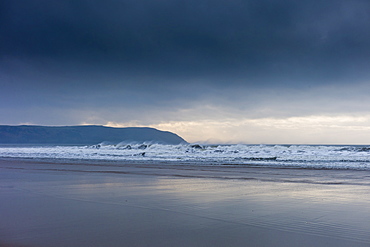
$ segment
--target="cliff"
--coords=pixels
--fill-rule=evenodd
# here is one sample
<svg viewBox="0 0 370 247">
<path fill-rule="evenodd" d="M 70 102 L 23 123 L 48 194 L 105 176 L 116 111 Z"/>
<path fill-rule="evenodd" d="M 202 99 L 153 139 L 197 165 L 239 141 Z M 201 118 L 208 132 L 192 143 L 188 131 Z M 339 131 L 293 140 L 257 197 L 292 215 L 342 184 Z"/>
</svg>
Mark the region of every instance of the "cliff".
<svg viewBox="0 0 370 247">
<path fill-rule="evenodd" d="M 97 144 L 105 141 L 113 143 L 126 142 L 150 142 L 166 144 L 174 144 L 187 143 L 184 139 L 173 133 L 165 131 L 161 131 L 153 128 L 141 127 L 137 127 L 117 128 L 91 125 L 89 126 L 58 126 L 54 127 L 48 126 L 38 126 L 28 125 L 14 126 L 0 125 L 0 143 L 7 144 Z"/>
</svg>

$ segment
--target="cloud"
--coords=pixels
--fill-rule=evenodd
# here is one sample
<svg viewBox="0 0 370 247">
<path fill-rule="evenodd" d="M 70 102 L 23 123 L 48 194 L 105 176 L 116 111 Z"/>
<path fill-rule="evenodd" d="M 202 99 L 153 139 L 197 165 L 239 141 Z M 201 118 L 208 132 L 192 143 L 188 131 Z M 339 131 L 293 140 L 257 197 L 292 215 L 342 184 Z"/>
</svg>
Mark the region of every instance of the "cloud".
<svg viewBox="0 0 370 247">
<path fill-rule="evenodd" d="M 369 131 L 370 115 L 354 116 L 343 115 L 327 116 L 314 115 L 312 116 L 281 118 L 265 118 L 253 119 L 249 118 L 205 120 L 195 121 L 173 121 L 150 125 L 152 127 L 159 129 L 172 131 L 184 137 L 189 142 L 212 143 L 228 143 L 267 144 L 368 144 L 367 140 L 370 136 Z M 114 127 L 133 126 L 137 126 L 137 123 L 121 123 L 109 122 L 105 125 Z"/>
<path fill-rule="evenodd" d="M 196 76 L 205 76 L 212 78 L 222 76 L 226 78 L 233 76 L 251 79 L 262 76 L 267 79 L 257 83 L 275 84 L 276 78 L 288 80 L 305 76 L 318 81 L 323 77 L 350 76 L 353 66 L 365 68 L 368 63 L 368 45 L 370 38 L 367 31 L 370 27 L 368 13 L 370 6 L 364 1 L 327 1 L 323 3 L 315 3 L 311 1 L 273 1 L 267 0 L 255 2 L 251 1 L 154 1 L 66 1 L 60 2 L 39 0 L 32 2 L 7 1 L 3 5 L 4 12 L 2 30 L 2 53 L 11 56 L 54 60 L 58 63 L 69 64 L 73 62 L 103 68 L 114 68 L 130 74 L 145 73 L 155 76 L 191 77 Z M 241 83 L 250 85 L 254 80 L 245 80 Z M 265 76 L 268 72 L 272 76 Z"/>
<path fill-rule="evenodd" d="M 173 1 L 154 1 L 144 0 L 108 1 L 83 0 L 49 1 L 45 0 L 25 1 L 14 0 L 0 2 L 0 113 L 3 124 L 15 124 L 25 122 L 53 125 L 92 123 L 98 124 L 115 123 L 160 126 L 170 123 L 186 123 L 196 129 L 208 123 L 221 129 L 225 121 L 241 122 L 245 120 L 305 118 L 311 116 L 337 116 L 366 115 L 370 109 L 364 102 L 369 101 L 370 34 L 370 2 L 361 0 L 347 1 L 330 0 L 325 2 L 282 0 L 243 1 L 239 0 Z M 212 134 L 206 131 L 201 135 L 203 139 L 211 138 Z M 239 133 L 235 128 L 246 129 L 232 125 L 235 133 Z"/>
</svg>

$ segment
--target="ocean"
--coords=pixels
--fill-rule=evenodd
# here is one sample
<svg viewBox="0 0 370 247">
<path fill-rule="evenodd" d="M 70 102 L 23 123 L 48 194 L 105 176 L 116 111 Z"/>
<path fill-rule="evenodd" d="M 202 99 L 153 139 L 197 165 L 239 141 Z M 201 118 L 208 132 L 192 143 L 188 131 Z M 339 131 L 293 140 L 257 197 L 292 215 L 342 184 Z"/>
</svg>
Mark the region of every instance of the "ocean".
<svg viewBox="0 0 370 247">
<path fill-rule="evenodd" d="M 248 145 L 244 144 L 226 145 L 213 145 L 191 144 L 169 145 L 146 143 L 121 143 L 116 145 L 104 143 L 88 146 L 70 145 L 0 145 L 0 159 L 31 159 L 40 160 L 51 159 L 55 160 L 92 161 L 118 161 L 135 163 L 168 163 L 181 165 L 194 164 L 217 166 L 253 166 L 287 168 L 330 169 L 370 170 L 370 146 L 360 145 Z"/>
</svg>

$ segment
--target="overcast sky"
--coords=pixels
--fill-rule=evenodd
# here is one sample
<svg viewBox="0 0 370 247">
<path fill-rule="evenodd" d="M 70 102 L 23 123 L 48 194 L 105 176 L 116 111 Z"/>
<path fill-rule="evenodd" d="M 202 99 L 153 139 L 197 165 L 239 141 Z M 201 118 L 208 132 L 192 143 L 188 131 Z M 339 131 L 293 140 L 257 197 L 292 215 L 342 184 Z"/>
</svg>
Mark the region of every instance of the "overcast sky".
<svg viewBox="0 0 370 247">
<path fill-rule="evenodd" d="M 370 0 L 328 0 L 324 1 L 294 0 L 106 0 L 2 0 L 0 6 L 0 124 L 16 125 L 20 124 L 61 125 L 97 124 L 111 126 L 148 126 L 175 132 L 190 142 L 251 143 L 370 144 Z"/>
</svg>

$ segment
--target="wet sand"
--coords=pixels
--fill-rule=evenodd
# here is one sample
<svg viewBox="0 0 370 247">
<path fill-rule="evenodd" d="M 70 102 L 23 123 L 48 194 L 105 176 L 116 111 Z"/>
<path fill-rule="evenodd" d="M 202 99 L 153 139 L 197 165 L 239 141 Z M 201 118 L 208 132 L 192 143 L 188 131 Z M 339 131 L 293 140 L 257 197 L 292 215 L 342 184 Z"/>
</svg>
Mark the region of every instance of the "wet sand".
<svg viewBox="0 0 370 247">
<path fill-rule="evenodd" d="M 287 169 L 229 166 L 219 167 L 210 166 L 144 163 L 131 164 L 103 162 L 84 162 L 86 163 L 10 160 L 0 160 L 0 246 L 216 246 L 314 246 L 370 246 L 370 171 Z"/>
</svg>

